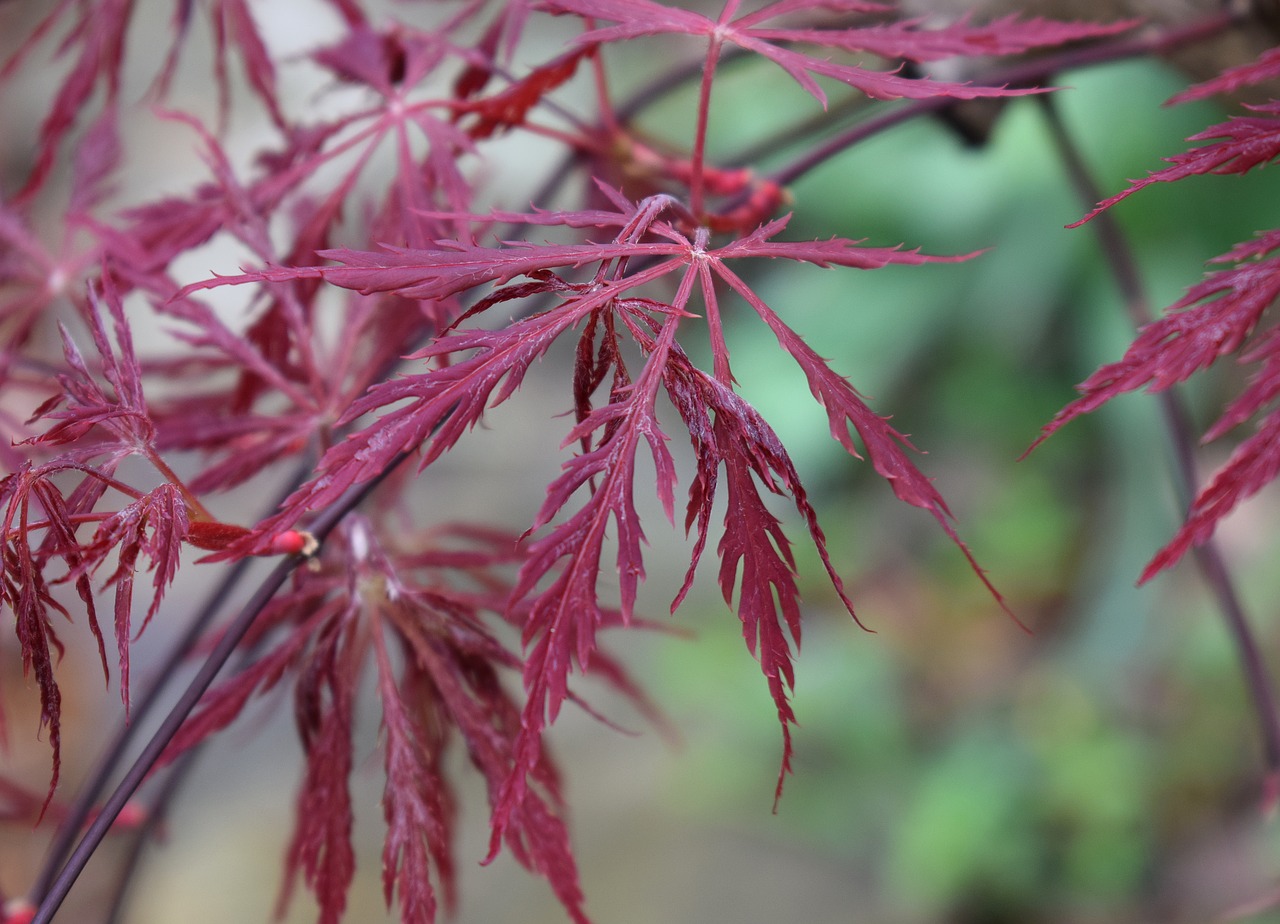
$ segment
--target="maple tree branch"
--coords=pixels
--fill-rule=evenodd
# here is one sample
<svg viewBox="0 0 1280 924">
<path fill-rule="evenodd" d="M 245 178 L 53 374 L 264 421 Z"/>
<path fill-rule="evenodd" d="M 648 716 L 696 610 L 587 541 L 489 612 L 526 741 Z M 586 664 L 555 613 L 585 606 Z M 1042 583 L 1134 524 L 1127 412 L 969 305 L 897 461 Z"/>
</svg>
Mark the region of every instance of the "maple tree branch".
<svg viewBox="0 0 1280 924">
<path fill-rule="evenodd" d="M 1280 714 L 1268 665 L 1217 540 L 1210 538 L 1195 547 L 1194 554 L 1203 577 L 1235 643 L 1245 681 L 1257 715 L 1265 765 L 1264 804 L 1269 810 L 1280 796 Z M 1134 328 L 1139 329 L 1155 320 L 1134 254 L 1111 211 L 1105 209 L 1094 216 L 1092 224 L 1106 262 L 1115 280 Z M 1171 447 L 1173 484 L 1183 511 L 1190 510 L 1197 488 L 1193 431 L 1184 401 L 1175 386 L 1158 392 L 1163 423 Z M 1051 135 L 1072 185 L 1087 207 L 1105 198 L 1050 96 L 1039 98 Z"/>
<path fill-rule="evenodd" d="M 861 113 L 873 105 L 874 101 L 863 95 L 855 92 L 829 105 L 826 110 L 814 113 L 792 124 L 781 127 L 774 133 L 737 152 L 734 156 L 723 161 L 724 166 L 731 167 L 748 168 L 787 150 L 805 145 L 816 135 L 830 133 L 834 127 Z"/>
<path fill-rule="evenodd" d="M 263 581 L 253 596 L 218 640 L 197 673 L 113 792 L 108 798 L 41 900 L 31 924 L 49 924 L 81 872 L 127 802 L 142 783 L 260 614 L 305 557 L 294 553 L 281 561 Z M 413 451 L 402 451 L 372 479 L 347 490 L 339 500 L 323 511 L 311 525 L 311 533 L 321 543 L 343 518 L 359 506 Z"/>
<path fill-rule="evenodd" d="M 1097 42 L 1042 56 L 975 75 L 972 82 L 984 86 L 1028 87 L 1037 85 L 1059 72 L 1076 68 L 1164 54 L 1211 38 L 1240 23 L 1240 15 L 1224 9 L 1179 27 L 1151 31 L 1133 38 Z M 888 129 L 918 117 L 934 114 L 953 107 L 960 101 L 951 97 L 936 96 L 913 101 L 889 112 L 858 123 L 809 150 L 792 162 L 767 175 L 767 180 L 781 186 L 788 186 L 848 148 Z M 745 202 L 745 196 L 738 196 L 726 205 L 726 211 Z"/>
<path fill-rule="evenodd" d="M 195 765 L 202 745 L 198 745 L 180 756 L 159 785 L 159 791 L 152 800 L 145 817 L 137 830 L 133 832 L 116 876 L 115 887 L 108 901 L 104 902 L 107 912 L 103 924 L 119 924 L 129 890 L 141 860 L 144 849 L 166 817 L 168 807 Z"/>
<path fill-rule="evenodd" d="M 108 798 L 41 900 L 32 924 L 49 924 L 74 883 L 128 800 L 141 784 L 181 726 L 257 617 L 303 559 L 294 554 L 276 566 L 215 646 L 196 675 L 117 787 Z"/>
<path fill-rule="evenodd" d="M 173 675 L 174 669 L 187 655 L 246 570 L 250 560 L 246 558 L 236 562 L 231 574 L 219 584 L 213 595 L 167 655 L 149 686 L 134 703 L 130 722 L 123 724 L 93 767 L 93 772 L 81 788 L 65 819 L 59 825 L 42 867 L 27 897 L 38 906 L 47 895 L 56 876 L 60 872 L 97 800 L 144 720 L 159 702 L 159 695 Z"/>
</svg>

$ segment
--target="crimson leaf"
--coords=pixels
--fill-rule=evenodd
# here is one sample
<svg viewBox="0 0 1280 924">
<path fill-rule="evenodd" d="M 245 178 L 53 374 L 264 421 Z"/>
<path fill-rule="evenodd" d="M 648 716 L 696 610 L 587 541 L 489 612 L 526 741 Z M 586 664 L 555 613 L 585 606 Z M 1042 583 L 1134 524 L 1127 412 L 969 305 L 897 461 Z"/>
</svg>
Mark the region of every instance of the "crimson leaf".
<svg viewBox="0 0 1280 924">
<path fill-rule="evenodd" d="M 1031 448 L 1076 417 L 1094 410 L 1116 396 L 1145 387 L 1154 393 L 1170 388 L 1227 355 L 1240 354 L 1241 361 L 1262 364 L 1242 395 L 1233 402 L 1204 436 L 1206 440 L 1215 439 L 1271 403 L 1280 392 L 1277 348 L 1280 343 L 1280 326 L 1272 324 L 1247 347 L 1265 313 L 1280 294 L 1280 256 L 1271 255 L 1280 247 L 1280 231 L 1270 231 L 1212 261 L 1237 264 L 1233 268 L 1215 271 L 1168 308 L 1164 316 L 1141 329 L 1121 360 L 1102 367 L 1077 387 L 1082 395 L 1057 413 Z M 1280 457 L 1280 431 L 1274 411 L 1264 419 L 1256 433 L 1241 444 L 1196 498 L 1178 534 L 1146 565 L 1140 580 L 1145 581 L 1177 562 L 1186 551 L 1208 538 L 1223 517 L 1277 475 L 1275 459 Z"/>
</svg>

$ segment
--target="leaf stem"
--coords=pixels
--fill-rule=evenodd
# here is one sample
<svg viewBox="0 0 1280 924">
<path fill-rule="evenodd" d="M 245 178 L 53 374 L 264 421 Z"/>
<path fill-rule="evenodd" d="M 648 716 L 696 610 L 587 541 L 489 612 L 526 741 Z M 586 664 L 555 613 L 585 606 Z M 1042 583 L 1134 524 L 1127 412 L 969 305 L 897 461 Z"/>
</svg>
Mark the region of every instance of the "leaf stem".
<svg viewBox="0 0 1280 924">
<path fill-rule="evenodd" d="M 721 48 L 721 38 L 715 34 L 709 43 L 700 85 L 694 144 L 691 153 L 690 210 L 696 217 L 703 213 L 704 186 L 704 169 L 706 138 L 709 124 L 709 111 L 712 83 Z"/>
<path fill-rule="evenodd" d="M 1280 796 L 1280 715 L 1269 670 L 1260 645 L 1219 545 L 1211 538 L 1193 549 L 1197 564 L 1234 641 L 1244 677 L 1257 716 L 1266 772 L 1263 804 L 1269 811 Z M 1097 213 L 1092 222 L 1104 257 L 1117 284 L 1133 326 L 1138 330 L 1155 319 L 1132 249 L 1110 210 Z M 1183 512 L 1189 510 L 1197 489 L 1193 428 L 1184 402 L 1176 387 L 1158 392 L 1164 426 L 1171 447 L 1172 479 Z M 1105 198 L 1050 97 L 1039 98 L 1052 137 L 1071 182 L 1086 208 Z"/>
<path fill-rule="evenodd" d="M 144 453 L 148 460 L 167 481 L 178 489 L 188 507 L 198 520 L 217 522 L 195 495 L 156 451 L 148 444 L 144 449 Z"/>
<path fill-rule="evenodd" d="M 600 124 L 604 129 L 607 136 L 612 137 L 620 131 L 619 121 L 610 95 L 608 77 L 601 52 L 597 47 L 590 55 L 590 61 L 596 96 L 596 105 L 600 113 Z M 587 23 L 590 28 L 595 28 L 595 21 L 588 18 Z"/>
</svg>

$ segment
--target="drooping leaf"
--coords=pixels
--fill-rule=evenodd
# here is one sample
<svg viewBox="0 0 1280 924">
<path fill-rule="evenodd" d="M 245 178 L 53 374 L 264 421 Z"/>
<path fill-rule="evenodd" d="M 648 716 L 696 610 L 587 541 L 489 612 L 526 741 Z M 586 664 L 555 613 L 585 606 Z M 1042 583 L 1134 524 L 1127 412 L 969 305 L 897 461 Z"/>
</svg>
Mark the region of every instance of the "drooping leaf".
<svg viewBox="0 0 1280 924">
<path fill-rule="evenodd" d="M 824 49 L 877 54 L 908 60 L 925 61 L 948 55 L 1011 53 L 1086 38 L 1105 37 L 1133 27 L 1134 21 L 1104 25 L 1056 23 L 1037 19 L 1022 21 L 1010 15 L 976 27 L 963 20 L 941 30 L 917 28 L 917 23 L 876 24 L 875 20 L 846 28 L 813 28 L 767 27 L 762 24 L 796 11 L 813 11 L 814 5 L 782 1 L 736 17 L 737 0 L 727 1 L 718 19 L 648 0 L 547 0 L 543 5 L 551 11 L 576 14 L 589 21 L 608 20 L 619 24 L 587 30 L 578 41 L 603 44 L 662 34 L 700 36 L 718 44 L 731 44 L 771 60 L 825 107 L 828 99 L 814 77 L 824 77 L 844 83 L 876 99 L 951 97 L 962 99 L 1019 95 L 1040 91 L 981 86 L 928 79 L 913 79 L 897 72 L 834 62 L 825 55 L 796 51 L 793 45 L 814 45 Z M 818 8 L 884 17 L 893 8 L 869 3 L 821 3 Z"/>
<path fill-rule="evenodd" d="M 64 16 L 76 16 L 67 11 L 77 7 L 79 17 L 71 25 L 58 51 L 68 53 L 75 49 L 74 63 L 58 88 L 39 132 L 36 159 L 25 185 L 16 196 L 18 203 L 29 201 L 44 187 L 55 166 L 59 148 L 83 112 L 90 111 L 89 101 L 100 86 L 104 88 L 106 101 L 104 112 L 114 112 L 119 98 L 126 37 L 134 9 L 134 0 L 102 0 L 93 4 L 57 3 L 36 29 L 34 38 L 51 31 Z M 29 41 L 0 71 L 0 78 L 11 78 L 29 51 L 35 47 L 35 41 Z M 114 129 L 100 123 L 96 131 L 99 137 L 114 133 Z"/>
<path fill-rule="evenodd" d="M 159 609 L 166 588 L 172 584 L 177 574 L 182 546 L 189 533 L 187 505 L 178 487 L 165 483 L 101 521 L 92 539 L 83 550 L 82 569 L 92 573 L 113 551 L 117 556 L 117 566 L 104 585 L 115 587 L 114 613 L 122 697 L 127 710 L 130 702 L 130 667 L 129 648 L 135 637 L 132 627 L 133 609 L 133 584 L 140 554 L 146 556 L 154 573 L 152 598 L 137 634 L 141 634 Z"/>
<path fill-rule="evenodd" d="M 1274 410 L 1263 418 L 1254 434 L 1242 442 L 1196 496 L 1183 523 L 1175 535 L 1152 559 L 1143 570 L 1139 582 L 1145 582 L 1178 562 L 1186 552 L 1211 538 L 1220 522 L 1241 503 L 1275 480 L 1280 473 L 1280 410 Z"/>
<path fill-rule="evenodd" d="M 1217 76 L 1194 85 L 1171 97 L 1166 104 L 1171 105 L 1203 99 L 1217 95 L 1228 95 L 1248 86 L 1255 86 L 1280 76 L 1280 48 L 1268 48 L 1254 61 L 1227 69 Z"/>
<path fill-rule="evenodd" d="M 572 50 L 535 69 L 528 75 L 495 94 L 467 101 L 456 106 L 457 115 L 474 117 L 467 126 L 468 135 L 477 139 L 490 137 L 500 130 L 512 128 L 523 124 L 529 111 L 541 101 L 545 95 L 573 77 L 582 59 L 593 53 L 593 48 L 587 46 Z"/>
<path fill-rule="evenodd" d="M 297 689 L 295 714 L 305 753 L 305 768 L 298 795 L 294 829 L 285 860 L 285 879 L 278 903 L 278 913 L 283 913 L 296 879 L 300 876 L 315 896 L 320 909 L 319 924 L 340 924 L 345 910 L 347 893 L 355 874 L 355 859 L 351 836 L 355 816 L 348 783 L 353 764 L 354 697 L 359 673 L 361 648 L 351 620 L 340 618 L 322 626 L 319 637 L 313 641 L 312 668 L 301 675 Z"/>
<path fill-rule="evenodd" d="M 721 558 L 719 582 L 723 598 L 739 615 L 748 648 L 758 659 L 774 700 L 783 734 L 783 757 L 774 799 L 780 798 L 784 779 L 790 768 L 791 748 L 790 725 L 796 721 L 788 699 L 794 683 L 790 646 L 799 646 L 801 633 L 795 563 L 781 525 L 759 496 L 759 486 L 778 496 L 789 494 L 803 518 L 840 600 L 855 619 L 854 608 L 830 559 L 824 534 L 788 454 L 769 424 L 724 382 L 696 368 L 682 353 L 674 353 L 666 369 L 665 386 L 688 429 L 697 460 L 697 476 L 690 484 L 685 529 L 698 529 L 687 575 L 671 606 L 674 613 L 689 589 L 706 543 L 721 467 L 725 469 L 726 514 L 718 552 Z"/>
<path fill-rule="evenodd" d="M 425 706 L 433 692 L 420 671 L 406 670 L 406 678 L 397 683 L 382 636 L 374 639 L 383 717 L 386 781 L 382 807 L 387 829 L 383 852 L 383 885 L 385 901 L 391 907 L 395 893 L 399 892 L 400 921 L 426 924 L 436 919 L 437 902 L 431 876 L 433 864 L 445 886 L 446 906 L 452 911 L 456 904 L 451 846 L 455 811 L 450 791 L 439 784 L 444 771 L 441 762 L 449 730 L 435 722 L 432 708 Z M 424 703 L 411 713 L 409 704 Z"/>
<path fill-rule="evenodd" d="M 1187 139 L 1194 142 L 1224 139 L 1165 159 L 1173 165 L 1151 173 L 1145 178 L 1132 181 L 1125 190 L 1102 201 L 1082 218 L 1067 227 L 1075 228 L 1142 189 L 1157 182 L 1174 182 L 1190 176 L 1209 174 L 1242 174 L 1271 162 L 1280 154 L 1280 102 L 1246 107 L 1263 115 L 1256 116 L 1233 116 L 1226 122 L 1215 125 Z"/>
<path fill-rule="evenodd" d="M 60 778 L 61 736 L 61 693 L 54 674 L 54 660 L 61 657 L 63 647 L 51 623 L 50 614 L 70 615 L 52 595 L 43 573 L 44 560 L 35 553 L 30 543 L 32 520 L 31 501 L 55 490 L 43 478 L 43 474 L 27 468 L 0 481 L 0 499 L 6 506 L 0 523 L 5 544 L 0 549 L 0 590 L 5 606 L 14 617 L 15 635 L 20 646 L 24 676 L 34 676 L 40 699 L 40 729 L 47 729 L 52 761 L 49 789 L 45 801 L 46 808 L 52 799 Z"/>
<path fill-rule="evenodd" d="M 811 392 L 827 412 L 832 437 L 853 457 L 861 458 L 850 431 L 856 432 L 876 472 L 887 482 L 900 500 L 929 512 L 945 533 L 959 549 L 975 574 L 1006 613 L 1016 619 L 967 546 L 956 533 L 951 513 L 940 493 L 912 461 L 906 451 L 915 449 L 906 436 L 892 427 L 885 418 L 872 411 L 847 379 L 833 371 L 824 360 L 731 270 L 721 264 L 712 264 L 714 272 L 747 301 L 772 331 L 780 344 L 796 361 L 806 376 Z M 904 254 L 905 263 L 913 254 Z"/>
</svg>

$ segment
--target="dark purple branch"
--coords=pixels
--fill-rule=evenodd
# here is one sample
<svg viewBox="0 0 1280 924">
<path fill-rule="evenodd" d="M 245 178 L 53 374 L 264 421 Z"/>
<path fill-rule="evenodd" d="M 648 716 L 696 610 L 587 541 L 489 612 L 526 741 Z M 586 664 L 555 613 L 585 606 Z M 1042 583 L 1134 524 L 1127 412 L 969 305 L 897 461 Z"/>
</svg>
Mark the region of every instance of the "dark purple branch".
<svg viewBox="0 0 1280 924">
<path fill-rule="evenodd" d="M 1274 686 L 1256 634 L 1245 611 L 1226 562 L 1217 543 L 1211 539 L 1196 547 L 1194 552 L 1203 577 L 1218 606 L 1236 646 L 1246 685 L 1254 703 L 1267 771 L 1263 801 L 1270 806 L 1280 794 L 1280 714 L 1274 694 Z M 1155 318 L 1141 280 L 1141 275 L 1128 241 L 1109 210 L 1102 210 L 1090 222 L 1097 234 L 1103 255 L 1116 282 L 1135 330 L 1148 324 Z M 1158 393 L 1165 430 L 1171 446 L 1174 485 L 1184 512 L 1190 508 L 1199 483 L 1195 468 L 1195 439 L 1185 405 L 1176 387 Z M 1040 98 L 1053 139 L 1074 188 L 1087 208 L 1105 198 L 1049 96 Z"/>
<path fill-rule="evenodd" d="M 116 873 L 115 889 L 104 906 L 108 909 L 104 924 L 119 924 L 133 878 L 141 862 L 143 850 L 166 818 L 168 809 L 190 772 L 195 767 L 202 745 L 185 752 L 168 770 L 154 797 L 148 806 L 147 815 L 137 830 L 132 832 L 132 837 L 125 850 L 125 856 Z"/>
</svg>

